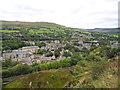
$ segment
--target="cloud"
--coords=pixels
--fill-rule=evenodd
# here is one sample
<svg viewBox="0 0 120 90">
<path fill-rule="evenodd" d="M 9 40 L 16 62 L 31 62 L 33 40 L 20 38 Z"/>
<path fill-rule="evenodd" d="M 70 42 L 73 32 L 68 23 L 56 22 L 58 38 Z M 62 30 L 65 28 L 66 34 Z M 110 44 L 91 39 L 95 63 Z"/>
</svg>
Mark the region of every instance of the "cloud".
<svg viewBox="0 0 120 90">
<path fill-rule="evenodd" d="M 120 0 L 3 0 L 1 1 L 0 10 L 0 20 L 6 20 L 31 21 L 40 21 L 51 22 L 67 26 L 69 27 L 84 28 L 109 27 L 117 27 L 118 19 L 117 21 L 118 15 L 118 1 Z"/>
</svg>

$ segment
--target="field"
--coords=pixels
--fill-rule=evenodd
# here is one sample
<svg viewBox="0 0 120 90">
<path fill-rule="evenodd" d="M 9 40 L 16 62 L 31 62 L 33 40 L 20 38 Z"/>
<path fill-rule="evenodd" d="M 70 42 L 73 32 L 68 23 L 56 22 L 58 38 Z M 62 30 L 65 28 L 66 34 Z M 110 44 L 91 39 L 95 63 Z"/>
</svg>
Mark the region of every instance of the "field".
<svg viewBox="0 0 120 90">
<path fill-rule="evenodd" d="M 19 32 L 21 31 L 13 30 L 0 30 L 0 32 L 9 33 Z"/>
<path fill-rule="evenodd" d="M 44 30 L 29 30 L 29 33 L 32 34 L 45 33 L 53 33 L 55 32 Z"/>
</svg>

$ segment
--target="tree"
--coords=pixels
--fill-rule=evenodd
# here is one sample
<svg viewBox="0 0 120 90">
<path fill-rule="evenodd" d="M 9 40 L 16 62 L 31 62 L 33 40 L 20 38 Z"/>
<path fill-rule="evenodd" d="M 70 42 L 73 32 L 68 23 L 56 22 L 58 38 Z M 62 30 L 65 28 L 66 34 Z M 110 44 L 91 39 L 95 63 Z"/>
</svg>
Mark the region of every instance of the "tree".
<svg viewBox="0 0 120 90">
<path fill-rule="evenodd" d="M 3 62 L 2 63 L 3 68 L 4 67 L 8 67 L 17 65 L 18 63 L 19 62 L 14 62 L 10 59 L 8 59 Z"/>
<path fill-rule="evenodd" d="M 59 57 L 60 55 L 60 51 L 59 50 L 55 50 L 54 52 L 55 56 L 55 58 Z"/>
<path fill-rule="evenodd" d="M 64 60 L 60 60 L 60 65 L 62 68 L 71 66 L 70 60 L 71 61 L 70 59 L 62 59 Z"/>
<path fill-rule="evenodd" d="M 74 65 L 76 65 L 78 61 L 82 60 L 83 59 L 80 55 L 79 53 L 74 53 L 72 57 L 71 55 L 71 61 L 70 62 L 71 66 Z"/>
<path fill-rule="evenodd" d="M 40 65 L 35 65 L 32 70 L 32 72 L 35 72 L 40 71 Z"/>
<path fill-rule="evenodd" d="M 55 62 L 51 62 L 50 65 L 52 69 L 58 69 L 60 67 L 60 63 L 57 61 L 53 61 Z"/>
<path fill-rule="evenodd" d="M 63 57 L 64 55 L 67 59 L 67 57 L 71 57 L 71 53 L 69 52 L 64 51 L 66 52 L 63 53 Z"/>
<path fill-rule="evenodd" d="M 36 41 L 35 44 L 35 45 L 40 47 L 41 49 L 42 46 L 46 46 L 47 45 L 43 42 Z"/>
<path fill-rule="evenodd" d="M 15 75 L 21 75 L 29 73 L 33 70 L 32 69 L 29 65 L 25 64 L 17 64 L 17 65 L 11 68 L 12 74 Z"/>
<path fill-rule="evenodd" d="M 49 52 L 44 56 L 48 57 L 52 57 L 53 55 L 53 53 L 51 52 Z"/>
<path fill-rule="evenodd" d="M 5 78 L 10 77 L 11 76 L 11 72 L 8 70 L 2 70 L 2 77 Z"/>
<path fill-rule="evenodd" d="M 92 52 L 90 52 L 88 56 L 87 54 L 86 60 L 92 61 L 96 61 L 97 62 L 102 60 L 101 56 L 98 55 Z"/>
<path fill-rule="evenodd" d="M 41 54 L 42 55 L 46 53 L 47 51 L 44 49 L 39 49 L 37 52 L 37 54 Z"/>
</svg>

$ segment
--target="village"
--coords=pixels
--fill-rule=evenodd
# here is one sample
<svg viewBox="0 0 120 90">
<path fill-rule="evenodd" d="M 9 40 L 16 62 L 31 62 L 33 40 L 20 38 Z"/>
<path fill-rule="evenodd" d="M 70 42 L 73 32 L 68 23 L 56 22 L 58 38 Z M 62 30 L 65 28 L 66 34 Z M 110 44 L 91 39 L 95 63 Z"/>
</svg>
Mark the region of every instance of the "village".
<svg viewBox="0 0 120 90">
<path fill-rule="evenodd" d="M 78 44 L 81 44 L 79 45 L 74 45 L 73 42 L 68 42 L 67 40 L 67 44 L 66 43 L 63 44 L 62 42 L 61 44 L 59 40 L 53 40 L 49 43 L 48 43 L 45 41 L 41 41 L 39 42 L 43 42 L 47 45 L 41 47 L 41 49 L 39 46 L 35 46 L 35 45 L 34 41 L 29 41 L 27 42 L 31 44 L 31 46 L 28 46 L 20 48 L 16 50 L 11 50 L 11 52 L 5 52 L 3 53 L 1 58 L 0 59 L 2 61 L 9 59 L 10 59 L 15 62 L 18 62 L 23 64 L 25 63 L 29 65 L 31 65 L 36 62 L 39 63 L 49 63 L 55 61 L 56 61 L 59 60 L 57 61 L 67 58 L 71 58 L 71 57 L 73 53 L 70 51 L 64 48 L 65 46 L 66 48 L 66 45 L 69 44 L 80 50 L 84 49 L 82 48 L 87 48 L 89 51 L 92 45 L 98 46 L 99 44 L 98 42 L 93 44 L 91 43 L 84 43 L 83 40 L 78 40 Z M 107 47 L 115 48 L 118 47 L 119 43 L 117 41 L 116 43 L 114 43 L 110 46 Z M 60 54 L 57 58 L 55 55 L 55 50 L 59 50 L 57 49 L 62 49 L 60 50 Z M 41 54 L 37 53 L 39 50 L 44 50 L 48 52 Z M 67 52 L 71 54 L 67 56 L 63 55 L 64 54 L 64 52 Z M 51 53 L 52 53 L 52 55 L 47 55 Z"/>
</svg>

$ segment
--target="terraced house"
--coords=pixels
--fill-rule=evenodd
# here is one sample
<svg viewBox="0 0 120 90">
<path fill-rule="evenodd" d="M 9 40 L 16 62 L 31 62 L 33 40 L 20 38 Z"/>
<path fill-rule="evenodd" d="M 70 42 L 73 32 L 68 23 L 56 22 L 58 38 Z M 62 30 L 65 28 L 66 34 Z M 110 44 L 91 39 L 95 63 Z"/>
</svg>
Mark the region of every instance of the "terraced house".
<svg viewBox="0 0 120 90">
<path fill-rule="evenodd" d="M 25 47 L 22 47 L 21 50 L 26 50 L 32 53 L 34 53 L 40 48 L 37 46 L 29 46 Z"/>
<path fill-rule="evenodd" d="M 30 52 L 26 50 L 14 50 L 10 53 L 3 53 L 3 58 L 8 59 L 12 59 L 14 61 L 21 61 L 23 58 L 30 57 L 32 58 L 33 57 L 31 52 Z"/>
</svg>

